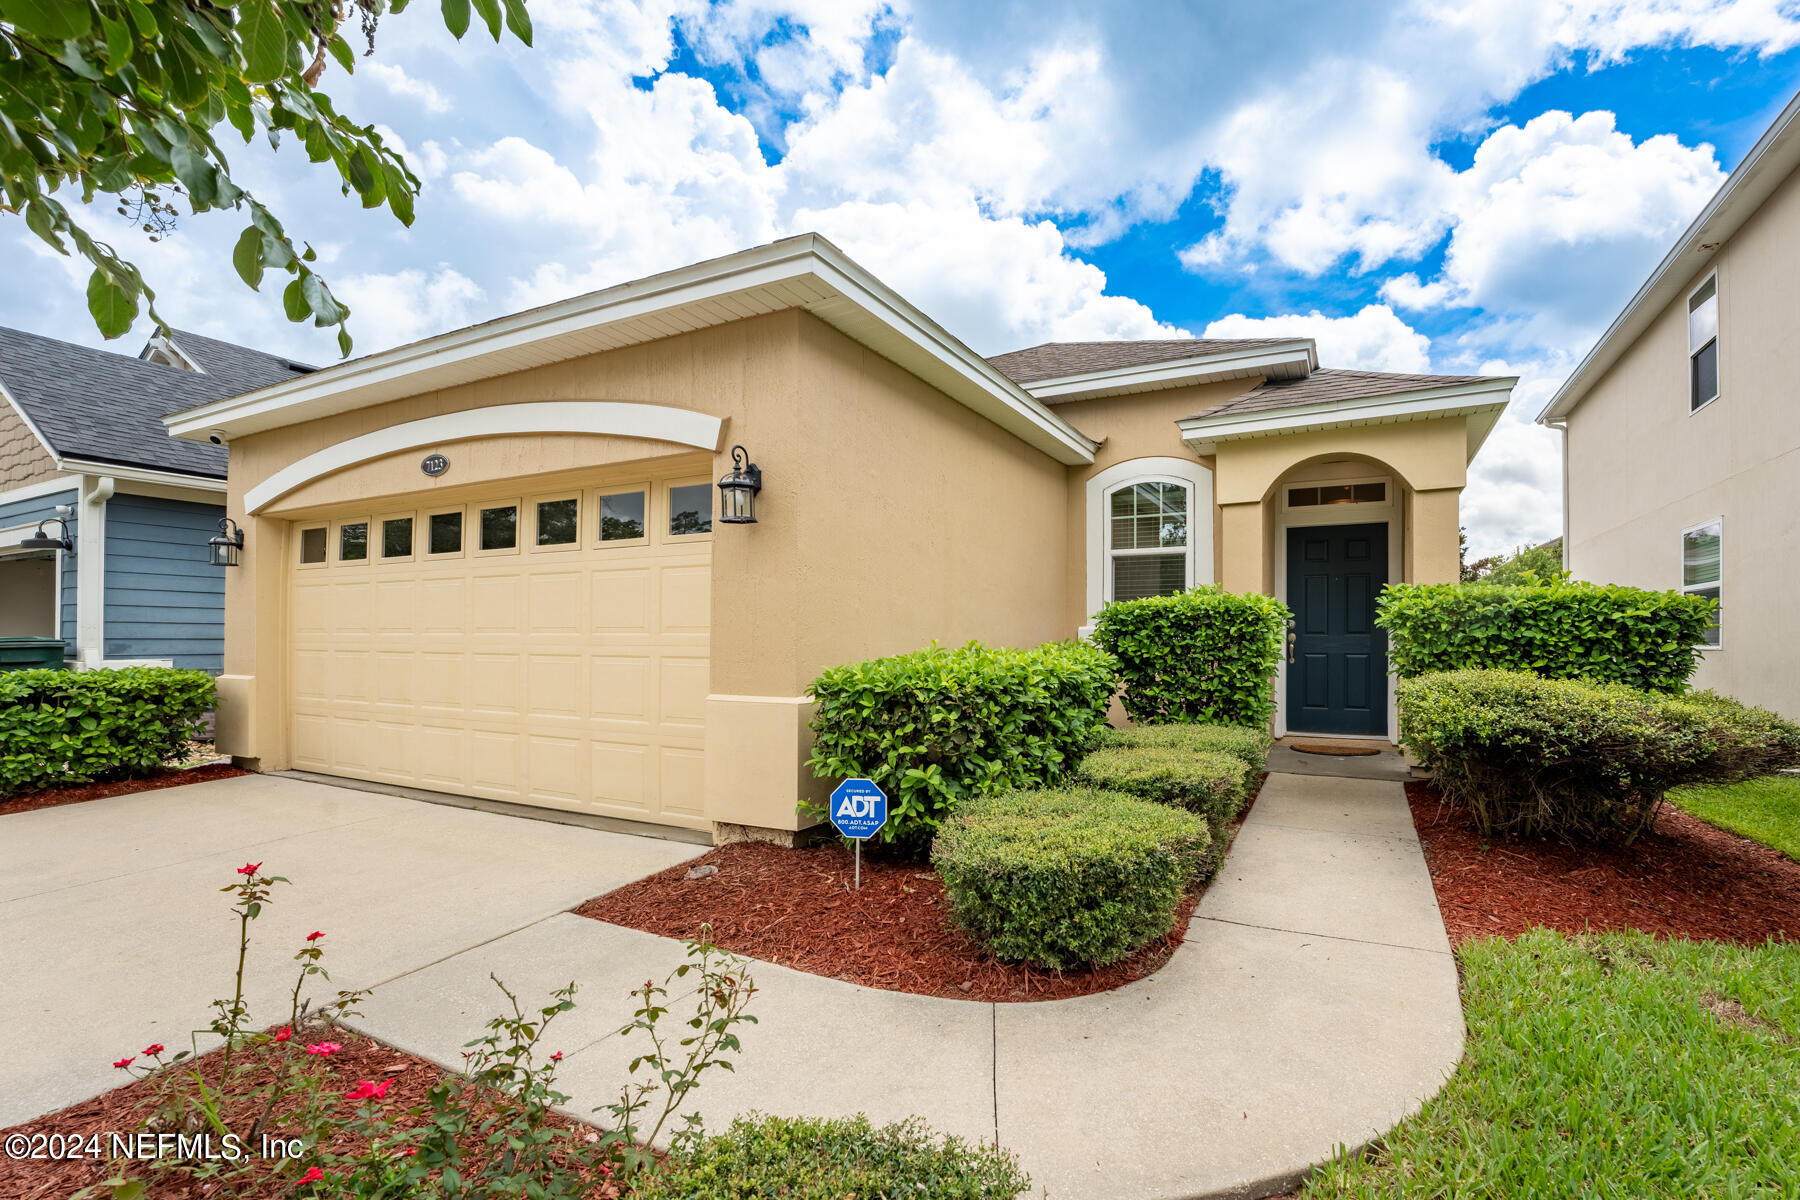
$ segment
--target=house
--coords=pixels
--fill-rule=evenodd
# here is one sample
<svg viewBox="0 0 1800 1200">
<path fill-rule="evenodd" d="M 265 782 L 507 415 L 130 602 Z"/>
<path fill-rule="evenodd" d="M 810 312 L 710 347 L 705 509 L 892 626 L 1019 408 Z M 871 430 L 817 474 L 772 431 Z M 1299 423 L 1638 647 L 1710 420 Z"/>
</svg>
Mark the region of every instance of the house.
<svg viewBox="0 0 1800 1200">
<path fill-rule="evenodd" d="M 1800 718 L 1800 640 L 1795 639 L 1791 605 L 1800 580 L 1800 408 L 1788 353 L 1800 324 L 1800 101 L 1798 95 L 1750 151 L 1546 406 L 1538 422 L 1563 431 L 1565 564 L 1577 579 L 1686 591 L 1720 600 L 1720 618 L 1694 677 L 1695 683 Z"/>
<path fill-rule="evenodd" d="M 309 367 L 186 331 L 152 338 L 137 358 L 0 327 L 0 637 L 36 636 L 63 639 L 68 658 L 82 668 L 148 662 L 218 671 L 223 667 L 223 571 L 208 565 L 206 543 L 224 515 L 226 452 L 221 445 L 170 440 L 160 420 L 165 413 L 296 377 Z M 26 550 L 19 544 L 40 529 L 69 543 L 66 549 Z"/>
<path fill-rule="evenodd" d="M 246 532 L 240 565 L 228 569 L 219 746 L 243 762 L 714 832 L 790 833 L 805 823 L 795 805 L 821 793 L 807 769 L 810 680 L 825 666 L 971 638 L 1019 646 L 1075 636 L 1106 601 L 1211 583 L 1289 597 L 1299 613 L 1281 683 L 1280 728 L 1391 737 L 1394 723 L 1382 635 L 1369 621 L 1383 581 L 1456 579 L 1459 500 L 1469 462 L 1504 407 L 1514 380 L 1322 370 L 1310 339 L 1052 344 L 983 359 L 818 235 L 803 235 L 357 359 L 169 417 L 176 437 L 231 445 L 227 507 Z M 719 480 L 755 465 L 754 523 L 731 523 Z"/>
</svg>

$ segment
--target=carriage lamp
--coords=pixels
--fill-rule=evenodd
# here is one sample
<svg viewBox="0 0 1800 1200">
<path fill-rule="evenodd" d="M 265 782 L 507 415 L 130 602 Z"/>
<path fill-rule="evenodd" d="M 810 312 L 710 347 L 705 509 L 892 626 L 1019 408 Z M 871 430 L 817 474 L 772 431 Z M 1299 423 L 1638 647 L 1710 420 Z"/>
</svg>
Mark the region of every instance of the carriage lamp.
<svg viewBox="0 0 1800 1200">
<path fill-rule="evenodd" d="M 220 532 L 208 540 L 209 562 L 215 566 L 235 566 L 239 564 L 240 553 L 244 545 L 244 533 L 231 518 L 227 517 L 219 520 Z"/>
<path fill-rule="evenodd" d="M 755 497 L 762 487 L 762 474 L 760 468 L 750 460 L 745 448 L 738 444 L 732 450 L 733 469 L 718 482 L 721 495 L 721 514 L 719 519 L 723 523 L 756 523 L 757 519 L 754 511 Z"/>
<path fill-rule="evenodd" d="M 62 517 L 51 517 L 40 522 L 35 532 L 21 541 L 19 545 L 22 550 L 73 550 L 73 544 L 68 535 L 67 523 Z M 61 528 L 61 536 L 51 536 L 46 533 L 46 526 L 53 521 Z"/>
</svg>

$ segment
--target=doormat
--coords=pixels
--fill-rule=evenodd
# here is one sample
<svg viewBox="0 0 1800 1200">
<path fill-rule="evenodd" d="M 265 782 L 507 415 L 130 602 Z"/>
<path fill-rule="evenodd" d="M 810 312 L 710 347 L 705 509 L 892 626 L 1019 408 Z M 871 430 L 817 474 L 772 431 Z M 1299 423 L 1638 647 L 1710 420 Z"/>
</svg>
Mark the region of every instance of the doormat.
<svg viewBox="0 0 1800 1200">
<path fill-rule="evenodd" d="M 1339 757 L 1373 756 L 1381 752 L 1379 747 L 1355 743 L 1322 742 L 1318 741 L 1297 741 L 1289 744 L 1288 748 L 1301 753 Z"/>
</svg>

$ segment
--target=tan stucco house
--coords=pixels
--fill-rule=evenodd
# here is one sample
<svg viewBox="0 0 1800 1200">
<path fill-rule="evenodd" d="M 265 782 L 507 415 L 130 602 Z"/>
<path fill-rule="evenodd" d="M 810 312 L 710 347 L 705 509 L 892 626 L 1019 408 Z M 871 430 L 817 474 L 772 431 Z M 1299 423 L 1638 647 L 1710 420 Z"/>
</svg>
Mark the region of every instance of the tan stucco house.
<svg viewBox="0 0 1800 1200">
<path fill-rule="evenodd" d="M 1370 623 L 1373 594 L 1385 581 L 1457 578 L 1459 497 L 1468 464 L 1505 405 L 1514 380 L 1325 370 L 1308 339 L 1051 344 L 984 360 L 823 239 L 808 234 L 344 363 L 167 419 L 176 437 L 230 444 L 228 508 L 245 530 L 240 564 L 227 568 L 227 632 L 219 731 L 222 749 L 265 770 L 288 768 L 718 833 L 800 828 L 796 803 L 821 792 L 807 770 L 810 680 L 825 666 L 969 638 L 1020 646 L 1076 636 L 1106 601 L 1212 583 L 1286 597 L 1301 614 L 1280 688 L 1279 728 L 1390 736 L 1393 722 L 1383 642 Z M 732 470 L 735 445 L 762 470 L 753 523 L 724 524 L 716 481 Z"/>
<path fill-rule="evenodd" d="M 1564 431 L 1564 559 L 1575 578 L 1659 589 L 1681 589 L 1721 600 L 1721 617 L 1693 680 L 1700 685 L 1800 718 L 1800 643 L 1792 613 L 1800 567 L 1800 397 L 1790 360 L 1800 318 L 1800 99 L 1796 97 L 1748 154 L 1541 413 L 1539 422 Z"/>
</svg>

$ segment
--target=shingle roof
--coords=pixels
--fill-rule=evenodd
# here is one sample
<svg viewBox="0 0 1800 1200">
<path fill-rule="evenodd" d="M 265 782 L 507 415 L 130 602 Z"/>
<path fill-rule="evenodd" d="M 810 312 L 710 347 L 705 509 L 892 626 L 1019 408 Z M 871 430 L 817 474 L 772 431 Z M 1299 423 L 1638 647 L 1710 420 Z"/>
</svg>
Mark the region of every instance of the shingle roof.
<svg viewBox="0 0 1800 1200">
<path fill-rule="evenodd" d="M 294 377 L 296 367 L 281 359 L 192 334 L 177 334 L 177 345 L 201 364 L 204 374 L 0 326 L 0 383 L 60 456 L 223 478 L 227 472 L 225 448 L 170 438 L 160 419 L 163 415 Z"/>
<path fill-rule="evenodd" d="M 1320 369 L 1299 380 L 1268 380 L 1246 393 L 1198 415 L 1207 418 L 1389 395 L 1484 381 L 1491 378 L 1486 376 L 1410 374 L 1337 369 Z"/>
<path fill-rule="evenodd" d="M 1293 338 L 1237 339 L 1191 339 L 1123 340 L 1088 342 L 1053 342 L 994 356 L 986 360 L 1016 383 L 1025 384 L 1044 380 L 1240 350 L 1246 350 L 1293 343 Z"/>
</svg>

